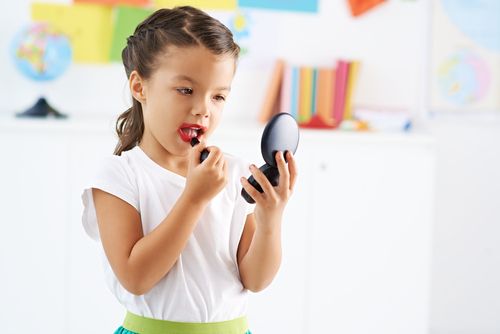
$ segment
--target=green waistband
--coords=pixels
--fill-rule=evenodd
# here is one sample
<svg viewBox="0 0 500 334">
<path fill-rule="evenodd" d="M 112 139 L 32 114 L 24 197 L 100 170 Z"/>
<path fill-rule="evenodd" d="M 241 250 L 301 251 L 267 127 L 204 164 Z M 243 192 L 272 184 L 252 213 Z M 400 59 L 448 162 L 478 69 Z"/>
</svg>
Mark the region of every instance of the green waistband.
<svg viewBox="0 0 500 334">
<path fill-rule="evenodd" d="M 129 312 L 128 311 L 122 327 L 130 331 L 142 334 L 194 334 L 243 334 L 247 332 L 248 328 L 246 316 L 237 319 L 226 321 L 206 323 L 190 323 L 166 321 L 143 317 Z"/>
</svg>

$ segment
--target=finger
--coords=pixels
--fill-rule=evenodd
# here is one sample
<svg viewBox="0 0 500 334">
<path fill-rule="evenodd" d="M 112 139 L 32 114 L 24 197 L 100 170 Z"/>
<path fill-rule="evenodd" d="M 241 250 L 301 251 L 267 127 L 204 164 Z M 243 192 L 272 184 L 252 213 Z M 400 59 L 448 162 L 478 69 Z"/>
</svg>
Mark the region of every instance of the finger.
<svg viewBox="0 0 500 334">
<path fill-rule="evenodd" d="M 223 166 L 222 167 L 224 175 L 226 181 L 228 181 L 229 178 L 228 167 L 227 163 L 224 158 L 223 162 Z"/>
<path fill-rule="evenodd" d="M 225 162 L 225 158 L 224 153 L 219 147 L 215 147 L 215 148 L 217 151 L 217 156 L 216 165 L 221 165 Z"/>
<path fill-rule="evenodd" d="M 286 163 L 283 154 L 284 153 L 280 151 L 278 152 L 277 152 L 275 156 L 277 163 L 278 170 L 280 175 L 279 178 L 279 183 L 278 187 L 281 188 L 285 189 L 289 189 L 290 183 L 290 174 Z"/>
<path fill-rule="evenodd" d="M 262 189 L 265 194 L 270 194 L 274 191 L 273 187 L 269 181 L 264 173 L 258 168 L 255 165 L 251 164 L 250 169 L 251 173 L 255 180 L 258 182 Z"/>
<path fill-rule="evenodd" d="M 241 177 L 240 181 L 247 194 L 254 199 L 255 203 L 259 203 L 263 195 L 263 194 L 258 191 L 253 185 L 249 183 L 247 179 L 245 177 Z"/>
<path fill-rule="evenodd" d="M 215 165 L 221 158 L 223 154 L 221 149 L 215 146 L 209 146 L 206 148 L 209 152 L 209 154 L 206 160 L 209 164 Z"/>
<path fill-rule="evenodd" d="M 220 169 L 223 170 L 225 162 L 226 162 L 225 159 L 224 155 L 221 150 L 220 158 L 219 156 L 218 160 L 215 163 L 215 167 Z"/>
<path fill-rule="evenodd" d="M 288 168 L 290 176 L 290 183 L 289 188 L 292 192 L 293 191 L 298 175 L 298 169 L 297 162 L 292 152 L 288 151 L 287 154 Z"/>
</svg>

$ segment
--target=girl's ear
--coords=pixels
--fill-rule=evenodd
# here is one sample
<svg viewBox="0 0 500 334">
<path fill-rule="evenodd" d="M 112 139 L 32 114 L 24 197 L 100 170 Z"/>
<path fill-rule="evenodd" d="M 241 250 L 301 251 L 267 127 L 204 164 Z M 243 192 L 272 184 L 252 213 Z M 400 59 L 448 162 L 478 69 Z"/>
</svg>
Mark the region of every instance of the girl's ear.
<svg viewBox="0 0 500 334">
<path fill-rule="evenodd" d="M 139 102 L 142 103 L 146 103 L 145 84 L 145 80 L 139 75 L 137 71 L 134 70 L 130 75 L 129 80 L 129 88 L 133 97 Z"/>
</svg>

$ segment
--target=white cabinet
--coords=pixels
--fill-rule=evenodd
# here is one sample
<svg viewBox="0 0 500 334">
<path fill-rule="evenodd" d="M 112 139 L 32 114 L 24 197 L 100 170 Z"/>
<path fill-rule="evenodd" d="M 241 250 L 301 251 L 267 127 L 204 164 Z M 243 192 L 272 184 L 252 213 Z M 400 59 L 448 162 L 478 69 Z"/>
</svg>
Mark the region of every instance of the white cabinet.
<svg viewBox="0 0 500 334">
<path fill-rule="evenodd" d="M 299 177 L 295 191 L 287 207 L 283 224 L 283 260 L 281 268 L 273 284 L 262 292 L 251 296 L 248 315 L 251 330 L 258 334 L 288 333 L 301 334 L 328 333 L 374 333 L 392 334 L 429 332 L 431 245 L 435 153 L 433 140 L 426 136 L 402 134 L 347 133 L 315 130 L 302 130 L 300 143 L 296 156 L 299 163 Z M 259 152 L 254 151 L 261 139 L 251 136 L 253 143 L 236 143 L 242 157 L 253 160 Z M 235 134 L 221 135 L 221 144 L 231 139 Z M 252 151 L 247 158 L 243 152 Z"/>
<path fill-rule="evenodd" d="M 286 333 L 309 334 L 324 332 L 343 333 L 428 333 L 430 251 L 434 164 L 433 140 L 425 136 L 345 133 L 307 130 L 301 132 L 301 141 L 296 156 L 299 163 L 299 179 L 286 211 L 283 226 L 283 264 L 273 284 L 263 292 L 251 294 L 248 317 L 252 332 L 256 334 Z M 9 120 L 0 121 L 0 139 L 4 144 L 0 151 L 3 160 L 0 166 L 2 221 L 0 240 L 0 282 L 4 289 L 0 296 L 0 322 L 4 331 L 10 333 L 112 333 L 122 322 L 125 312 L 105 285 L 100 260 L 100 245 L 87 237 L 81 225 L 82 204 L 80 196 L 90 172 L 100 158 L 112 153 L 116 142 L 108 121 Z M 264 162 L 260 155 L 261 126 L 222 126 L 210 142 L 259 166 Z"/>
<path fill-rule="evenodd" d="M 60 142 L 56 137 L 49 134 L 42 139 L 33 134 L 10 132 L 1 130 L 0 140 L 3 144 L 0 149 L 1 162 L 0 169 L 0 201 L 1 205 L 0 254 L 0 282 L 2 289 L 0 296 L 0 322 L 5 333 L 19 333 L 36 332 L 36 328 L 50 328 L 56 333 L 63 333 L 64 324 L 62 320 L 66 314 L 65 303 L 67 288 L 65 265 L 68 259 L 67 246 L 67 198 L 66 194 L 68 174 L 66 156 L 58 154 L 65 151 L 65 144 Z M 54 323 L 51 319 L 61 319 Z"/>
<path fill-rule="evenodd" d="M 387 144 L 374 146 L 335 145 L 328 150 L 329 154 L 323 155 L 324 150 L 314 149 L 311 153 L 311 214 L 312 218 L 309 323 L 309 333 L 319 333 L 329 327 L 332 333 L 369 333 L 392 334 L 426 333 L 428 329 L 431 251 L 432 182 L 433 176 L 433 151 L 426 147 L 395 147 Z"/>
<path fill-rule="evenodd" d="M 82 204 L 80 197 L 89 174 L 98 160 L 113 151 L 115 141 L 105 122 L 101 126 L 87 125 L 66 121 L 44 120 L 2 120 L 0 124 L 1 157 L 0 174 L 1 185 L 0 200 L 2 213 L 0 239 L 0 283 L 3 288 L 0 294 L 0 322 L 5 333 L 19 334 L 32 333 L 70 334 L 79 333 L 113 333 L 123 320 L 126 311 L 116 302 L 105 284 L 99 256 L 99 245 L 86 236 L 81 224 Z"/>
</svg>

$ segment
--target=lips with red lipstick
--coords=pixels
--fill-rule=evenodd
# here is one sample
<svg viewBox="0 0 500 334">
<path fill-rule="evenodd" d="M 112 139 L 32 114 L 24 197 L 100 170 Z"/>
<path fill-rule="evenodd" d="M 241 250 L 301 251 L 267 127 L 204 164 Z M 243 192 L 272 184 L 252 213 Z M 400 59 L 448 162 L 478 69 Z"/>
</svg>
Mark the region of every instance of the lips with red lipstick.
<svg viewBox="0 0 500 334">
<path fill-rule="evenodd" d="M 197 124 L 188 124 L 184 123 L 179 127 L 178 132 L 181 138 L 184 142 L 190 142 L 192 138 L 196 137 L 196 138 L 200 140 L 201 136 L 206 132 L 207 128 L 207 127 Z"/>
</svg>

